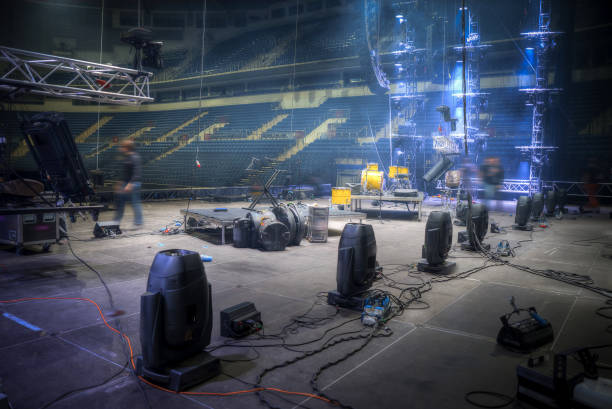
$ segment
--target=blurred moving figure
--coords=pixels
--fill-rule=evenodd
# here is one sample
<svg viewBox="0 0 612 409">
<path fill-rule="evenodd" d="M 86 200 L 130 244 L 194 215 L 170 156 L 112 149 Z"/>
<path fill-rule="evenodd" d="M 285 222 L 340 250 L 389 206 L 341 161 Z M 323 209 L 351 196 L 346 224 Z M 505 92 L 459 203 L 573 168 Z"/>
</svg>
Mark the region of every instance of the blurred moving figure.
<svg viewBox="0 0 612 409">
<path fill-rule="evenodd" d="M 587 213 L 592 211 L 599 212 L 600 205 L 596 195 L 599 189 L 599 183 L 602 178 L 602 172 L 598 162 L 595 158 L 589 158 L 585 169 L 583 173 L 583 181 L 585 190 L 588 196 L 588 203 L 585 207 L 589 210 L 584 209 L 581 205 L 580 211 Z"/>
<path fill-rule="evenodd" d="M 134 224 L 140 227 L 143 223 L 142 207 L 140 195 L 141 181 L 141 159 L 137 152 L 135 152 L 133 140 L 125 140 L 120 143 L 120 150 L 122 157 L 122 168 L 121 181 L 115 186 L 116 200 L 116 209 L 115 220 L 118 224 L 123 216 L 126 201 L 131 200 L 132 207 L 134 212 Z"/>
<path fill-rule="evenodd" d="M 484 195 L 486 202 L 486 204 L 489 209 L 493 209 L 493 200 L 495 199 L 497 191 L 500 189 L 504 179 L 504 171 L 500 164 L 499 158 L 495 157 L 486 157 L 480 168 L 481 177 L 484 189 Z M 497 205 L 494 206 L 497 210 Z"/>
<path fill-rule="evenodd" d="M 465 195 L 466 200 L 468 191 L 469 192 L 473 200 L 476 199 L 476 193 L 474 190 L 473 179 L 477 177 L 478 175 L 476 167 L 469 157 L 465 156 L 462 160 L 461 168 L 462 178 L 462 188 Z"/>
</svg>

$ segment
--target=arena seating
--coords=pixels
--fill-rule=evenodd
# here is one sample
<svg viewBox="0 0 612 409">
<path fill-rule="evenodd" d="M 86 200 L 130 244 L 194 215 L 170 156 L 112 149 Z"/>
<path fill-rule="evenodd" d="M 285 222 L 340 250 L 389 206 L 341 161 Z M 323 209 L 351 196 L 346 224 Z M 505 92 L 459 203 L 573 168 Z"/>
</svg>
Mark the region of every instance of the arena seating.
<svg viewBox="0 0 612 409">
<path fill-rule="evenodd" d="M 321 173 L 321 169 L 334 169 L 334 161 L 339 157 L 367 162 L 380 162 L 384 168 L 389 164 L 389 143 L 385 128 L 389 122 L 387 96 L 371 96 L 329 98 L 319 106 L 310 108 L 280 109 L 278 103 L 241 104 L 193 109 L 135 112 L 103 113 L 100 118 L 111 117 L 99 129 L 99 139 L 97 129 L 77 144 L 88 169 L 101 168 L 110 180 L 117 176 L 121 165 L 117 161 L 118 153 L 117 142 L 126 137 L 132 137 L 143 160 L 144 183 L 151 185 L 221 186 L 246 183 L 244 169 L 253 157 L 278 158 L 293 149 L 277 166 L 290 172 L 298 167 L 302 177 Z M 514 146 L 529 143 L 531 124 L 530 107 L 526 106 L 517 89 L 505 88 L 486 90 L 492 94 L 483 120 L 483 130 L 489 133 L 485 155 L 515 158 L 501 161 L 508 177 L 516 177 L 520 157 L 516 155 Z M 441 99 L 441 93 L 430 93 L 423 109 L 416 117 L 418 135 L 423 136 L 422 151 L 426 157 L 433 153 L 431 136 L 443 121 L 435 108 Z M 22 148 L 23 156 L 13 155 L 10 165 L 20 170 L 33 170 L 34 166 L 19 130 L 19 121 L 15 112 L 0 112 L 3 132 L 9 137 L 11 153 Z M 64 114 L 76 139 L 97 123 L 97 113 L 71 113 Z M 305 146 L 299 146 L 299 141 L 329 118 L 342 117 L 340 121 Z M 570 141 L 572 155 L 586 162 L 586 147 L 581 139 L 573 137 Z M 603 137 L 588 134 L 589 145 L 601 147 L 601 152 L 607 152 L 609 142 Z M 594 132 L 595 127 L 580 117 L 580 110 L 576 108 L 573 120 L 585 132 Z M 417 165 L 422 172 L 434 164 L 417 158 Z M 587 104 L 580 93 L 573 98 L 576 105 Z M 600 90 L 586 89 L 591 93 L 606 98 Z M 195 167 L 196 153 L 202 167 Z M 400 141 L 394 138 L 391 145 L 398 146 Z M 326 182 L 333 182 L 333 175 L 328 175 Z M 376 140 L 371 139 L 370 124 Z"/>
</svg>

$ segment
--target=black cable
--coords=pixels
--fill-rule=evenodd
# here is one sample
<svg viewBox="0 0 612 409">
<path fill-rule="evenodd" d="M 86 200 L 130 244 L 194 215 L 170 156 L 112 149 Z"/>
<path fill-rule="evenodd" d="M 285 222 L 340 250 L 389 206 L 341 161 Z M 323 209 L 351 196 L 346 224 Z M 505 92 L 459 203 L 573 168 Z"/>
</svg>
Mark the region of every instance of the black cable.
<svg viewBox="0 0 612 409">
<path fill-rule="evenodd" d="M 251 345 L 251 349 L 255 352 L 255 357 L 251 358 L 238 359 L 234 359 L 220 358 L 220 361 L 225 362 L 231 363 L 240 362 L 250 362 L 256 360 L 260 358 L 260 352 L 256 350 L 254 346 Z"/>
<path fill-rule="evenodd" d="M 612 311 L 612 299 L 611 301 L 610 299 L 605 301 L 605 306 L 599 307 L 595 312 L 595 314 L 606 319 L 612 319 L 612 315 L 610 314 L 605 313 L 605 311 Z M 612 324 L 611 324 L 606 327 L 606 332 L 611 333 L 612 333 Z"/>
<path fill-rule="evenodd" d="M 101 283 L 104 287 L 107 293 L 109 299 L 110 305 L 112 310 L 115 310 L 114 302 L 111 291 L 100 273 L 77 255 L 74 251 L 71 245 L 69 238 L 67 236 L 67 244 L 73 256 L 81 263 L 90 270 L 95 273 Z"/>
<path fill-rule="evenodd" d="M 116 314 L 121 311 L 115 309 L 113 297 L 112 294 L 108 286 L 100 273 L 77 255 L 74 251 L 71 245 L 69 238 L 67 236 L 67 243 L 70 250 L 73 256 L 80 262 L 90 270 L 95 273 L 99 280 L 103 285 L 107 293 L 112 312 Z M 136 372 L 132 370 L 130 372 L 135 378 L 136 376 L 138 386 L 142 393 L 146 404 L 148 408 L 151 408 L 151 404 L 144 388 L 141 382 L 137 378 Z M 128 357 L 128 362 L 133 358 L 128 351 L 127 345 L 124 337 L 121 337 L 122 342 L 122 346 L 124 354 Z M 121 327 L 120 319 L 116 321 L 117 329 L 122 333 L 125 333 Z"/>
<path fill-rule="evenodd" d="M 466 393 L 464 397 L 467 402 L 477 407 L 482 408 L 487 408 L 491 409 L 500 408 L 506 407 L 514 402 L 516 398 L 511 396 L 506 395 L 498 392 L 477 390 Z M 476 395 L 490 396 L 502 400 L 502 402 L 498 404 L 489 405 L 477 402 L 471 397 Z"/>
<path fill-rule="evenodd" d="M 74 394 L 77 393 L 96 388 L 102 386 L 111 381 L 125 371 L 128 367 L 130 361 L 128 360 L 120 370 L 109 377 L 100 383 L 96 384 L 71 390 L 62 394 L 51 401 L 47 403 L 40 407 L 40 409 L 45 409 Z"/>
<path fill-rule="evenodd" d="M 603 244 L 608 246 L 612 245 L 612 241 L 598 241 L 596 240 L 607 238 L 611 236 L 609 235 L 602 235 L 604 236 L 593 237 L 595 238 L 587 239 L 577 240 L 570 242 L 570 244 L 587 247 L 592 245 L 595 244 Z M 585 244 L 577 244 L 579 243 L 587 243 Z"/>
<path fill-rule="evenodd" d="M 318 368 L 312 376 L 310 383 L 314 392 L 319 395 L 330 400 L 330 403 L 340 407 L 349 409 L 352 407 L 344 405 L 336 399 L 332 398 L 319 389 L 317 382 L 321 374 L 326 370 L 344 361 L 363 349 L 368 345 L 375 336 L 390 337 L 393 333 L 388 327 L 383 334 L 378 335 L 377 329 L 371 332 L 364 342 L 360 345 L 334 361 L 331 361 Z"/>
<path fill-rule="evenodd" d="M 306 409 L 310 409 L 310 408 L 302 403 L 296 402 L 288 398 L 281 393 L 278 393 L 277 396 L 278 397 L 283 400 L 290 403 L 296 407 L 301 407 Z M 246 385 L 251 386 L 256 386 L 256 384 L 251 382 L 246 381 L 240 378 L 230 374 L 226 372 L 221 371 L 221 374 L 227 377 L 238 381 Z M 273 391 L 269 391 L 273 393 L 275 392 Z"/>
<path fill-rule="evenodd" d="M 354 340 L 371 338 L 381 336 L 389 336 L 393 333 L 388 330 L 389 334 L 387 335 L 378 335 L 374 329 L 368 335 L 357 335 L 346 337 L 324 345 L 314 350 L 304 352 L 304 353 L 293 358 L 267 368 L 261 371 L 257 378 L 256 385 L 260 386 L 263 379 L 267 374 L 273 371 L 293 364 L 307 358 L 315 355 L 323 351 L 341 343 Z M 331 366 L 344 360 L 365 347 L 367 343 L 363 344 L 355 350 L 353 350 L 338 360 L 334 361 Z M 281 409 L 278 407 L 273 405 L 263 396 L 262 392 L 256 392 L 261 402 L 271 409 Z M 351 409 L 351 407 L 344 405 L 337 400 L 327 397 L 325 398 L 330 399 L 333 404 L 344 409 Z M 311 379 L 311 386 L 312 384 L 312 377 Z M 325 396 L 321 394 L 320 396 Z"/>
<path fill-rule="evenodd" d="M 503 259 L 490 251 L 483 248 L 477 236 L 475 236 L 475 245 L 477 249 L 484 257 L 501 265 L 506 265 L 525 272 L 536 275 L 552 279 L 592 291 L 609 299 L 612 299 L 612 289 L 609 289 L 593 285 L 595 283 L 590 276 L 550 269 L 538 269 L 513 263 Z"/>
</svg>

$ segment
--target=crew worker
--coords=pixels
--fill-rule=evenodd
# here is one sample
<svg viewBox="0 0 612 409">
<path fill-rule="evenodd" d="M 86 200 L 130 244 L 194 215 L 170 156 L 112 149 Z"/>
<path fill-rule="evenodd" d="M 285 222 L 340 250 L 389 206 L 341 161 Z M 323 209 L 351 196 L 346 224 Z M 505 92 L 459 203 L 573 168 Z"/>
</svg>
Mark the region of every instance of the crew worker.
<svg viewBox="0 0 612 409">
<path fill-rule="evenodd" d="M 142 207 L 140 195 L 141 185 L 141 159 L 139 154 L 135 150 L 133 140 L 123 140 L 120 144 L 119 150 L 123 161 L 122 166 L 121 180 L 117 185 L 115 190 L 116 196 L 116 208 L 115 221 L 119 224 L 123 216 L 126 201 L 130 200 L 134 214 L 134 226 L 142 226 L 143 222 Z"/>
</svg>

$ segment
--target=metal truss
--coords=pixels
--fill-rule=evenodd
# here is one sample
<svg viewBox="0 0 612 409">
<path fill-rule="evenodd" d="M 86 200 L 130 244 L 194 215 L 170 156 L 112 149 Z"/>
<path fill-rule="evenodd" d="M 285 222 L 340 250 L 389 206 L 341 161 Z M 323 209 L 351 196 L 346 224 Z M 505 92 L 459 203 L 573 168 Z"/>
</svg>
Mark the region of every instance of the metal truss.
<svg viewBox="0 0 612 409">
<path fill-rule="evenodd" d="M 548 189 L 558 191 L 563 188 L 569 196 L 587 197 L 589 195 L 584 188 L 584 182 L 566 181 L 542 181 L 542 187 Z M 530 194 L 530 183 L 529 179 L 505 179 L 501 186 L 500 192 L 511 193 L 519 193 Z M 612 183 L 599 183 L 597 192 L 594 195 L 600 198 L 612 198 Z M 475 186 L 475 190 L 483 190 L 480 180 L 474 178 L 472 181 L 472 186 Z M 437 181 L 436 189 L 445 189 L 445 182 L 441 179 Z"/>
<path fill-rule="evenodd" d="M 542 187 L 542 170 L 548 161 L 549 153 L 557 148 L 543 145 L 544 134 L 545 114 L 547 110 L 550 95 L 559 92 L 560 89 L 548 88 L 548 73 L 550 54 L 555 44 L 553 39 L 562 33 L 550 31 L 550 5 L 548 0 L 540 0 L 539 5 L 538 31 L 522 33 L 524 37 L 531 40 L 534 44 L 536 59 L 535 77 L 536 81 L 534 88 L 520 89 L 528 95 L 527 105 L 532 105 L 532 126 L 531 145 L 516 147 L 521 151 L 528 154 L 530 161 L 530 175 L 529 194 L 540 191 Z"/>
<path fill-rule="evenodd" d="M 398 146 L 404 153 L 398 160 L 397 165 L 409 167 L 410 173 L 410 186 L 416 189 L 417 183 L 417 151 L 420 144 L 417 128 L 416 117 L 419 111 L 423 108 L 425 96 L 419 93 L 417 87 L 417 68 L 422 63 L 423 55 L 427 50 L 420 48 L 416 48 L 416 31 L 414 26 L 416 7 L 416 1 L 399 0 L 392 3 L 393 10 L 395 15 L 394 28 L 394 43 L 392 52 L 397 79 L 396 92 L 390 94 L 392 111 L 389 121 L 389 127 L 392 128 L 392 124 L 395 120 L 397 126 Z"/>
<path fill-rule="evenodd" d="M 568 196 L 588 196 L 588 194 L 584 188 L 584 182 L 553 181 L 548 183 L 549 186 L 557 191 L 564 188 Z M 612 183 L 597 183 L 598 189 L 594 196 L 601 198 L 612 198 Z"/>
<path fill-rule="evenodd" d="M 79 60 L 0 46 L 0 90 L 5 90 L 7 94 L 12 95 L 21 90 L 27 90 L 33 94 L 121 105 L 136 105 L 154 100 L 149 95 L 149 80 L 153 73 Z"/>
</svg>

